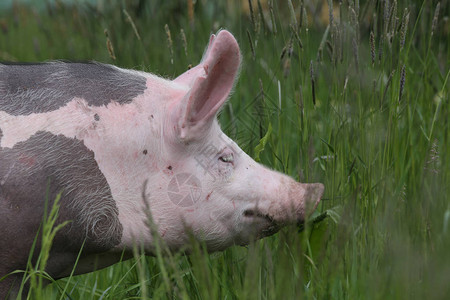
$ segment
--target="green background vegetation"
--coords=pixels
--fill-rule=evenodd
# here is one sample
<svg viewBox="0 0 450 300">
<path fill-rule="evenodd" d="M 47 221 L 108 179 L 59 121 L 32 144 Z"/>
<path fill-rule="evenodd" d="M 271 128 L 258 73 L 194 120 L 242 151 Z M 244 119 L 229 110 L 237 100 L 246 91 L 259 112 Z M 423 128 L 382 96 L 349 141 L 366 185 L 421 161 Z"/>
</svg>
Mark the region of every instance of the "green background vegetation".
<svg viewBox="0 0 450 300">
<path fill-rule="evenodd" d="M 326 211 L 326 218 L 314 224 L 309 223 L 301 233 L 296 225 L 286 228 L 274 236 L 256 242 L 246 247 L 233 247 L 221 253 L 206 254 L 201 245 L 194 243 L 193 255 L 172 254 L 154 257 L 141 256 L 94 273 L 63 279 L 44 288 L 33 288 L 29 297 L 48 299 L 119 299 L 123 298 L 186 299 L 446 299 L 450 293 L 450 192 L 449 67 L 450 22 L 448 1 L 334 1 L 332 15 L 327 1 L 287 0 L 253 1 L 250 9 L 247 1 L 218 1 L 196 0 L 191 11 L 188 1 L 95 1 L 71 4 L 56 1 L 26 5 L 14 4 L 0 12 L 0 60 L 17 61 L 41 61 L 58 59 L 93 60 L 150 72 L 172 78 L 198 63 L 211 34 L 222 28 L 230 29 L 240 43 L 243 61 L 240 77 L 232 96 L 219 118 L 223 128 L 248 153 L 266 165 L 286 173 L 303 182 L 323 182 L 327 190 L 315 216 Z M 260 154 L 255 148 L 265 135 L 266 145 Z"/>
</svg>

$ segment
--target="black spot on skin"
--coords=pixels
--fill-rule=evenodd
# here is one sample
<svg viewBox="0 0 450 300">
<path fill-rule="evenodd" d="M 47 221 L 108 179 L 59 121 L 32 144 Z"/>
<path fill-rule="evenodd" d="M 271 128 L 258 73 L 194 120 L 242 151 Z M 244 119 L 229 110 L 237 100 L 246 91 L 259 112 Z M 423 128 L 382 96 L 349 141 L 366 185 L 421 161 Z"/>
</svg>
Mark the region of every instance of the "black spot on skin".
<svg viewBox="0 0 450 300">
<path fill-rule="evenodd" d="M 168 170 L 172 170 L 172 166 L 168 166 L 167 170 L 168 168 Z"/>
<path fill-rule="evenodd" d="M 97 121 L 101 120 L 100 119 L 99 115 L 97 114 L 94 115 L 94 120 Z"/>
<path fill-rule="evenodd" d="M 60 135 L 56 136 L 47 132 L 38 132 L 26 141 L 18 143 L 12 148 L 0 148 L 0 278 L 14 270 L 26 268 L 29 252 L 40 226 L 43 215 L 46 199 L 50 210 L 56 196 L 61 193 L 60 207 L 57 225 L 69 219 L 70 223 L 57 232 L 51 249 L 46 271 L 55 278 L 59 278 L 64 270 L 72 267 L 83 244 L 82 257 L 90 254 L 108 251 L 120 242 L 123 228 L 118 219 L 118 210 L 112 197 L 110 189 L 94 158 L 94 153 L 84 146 L 83 142 Z M 0 283 L 0 295 L 13 284 L 11 279 Z M 34 265 L 40 250 L 40 237 L 38 237 L 32 262 Z"/>
<path fill-rule="evenodd" d="M 145 155 L 148 153 L 147 149 L 144 149 L 143 152 L 144 156 Z"/>
<path fill-rule="evenodd" d="M 143 93 L 146 89 L 146 78 L 140 75 L 126 72 L 112 66 L 93 62 L 89 63 L 71 63 L 58 61 L 60 62 L 29 64 L 0 64 L 0 110 L 12 115 L 28 115 L 34 113 L 41 113 L 56 110 L 69 102 L 75 97 L 85 99 L 90 106 L 102 106 L 114 101 L 123 104 L 131 102 L 133 98 Z"/>
<path fill-rule="evenodd" d="M 154 117 L 152 114 L 151 116 L 152 120 Z"/>
</svg>

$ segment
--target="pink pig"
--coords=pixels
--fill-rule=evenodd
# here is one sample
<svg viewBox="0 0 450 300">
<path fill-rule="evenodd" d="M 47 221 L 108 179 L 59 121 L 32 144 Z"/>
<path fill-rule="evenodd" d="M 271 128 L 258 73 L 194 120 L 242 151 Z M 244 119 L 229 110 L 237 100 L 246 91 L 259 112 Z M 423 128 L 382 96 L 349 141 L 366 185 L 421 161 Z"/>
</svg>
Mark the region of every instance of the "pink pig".
<svg viewBox="0 0 450 300">
<path fill-rule="evenodd" d="M 227 30 L 211 36 L 209 46 L 200 64 L 171 81 L 149 74 L 96 63 L 83 64 L 58 62 L 22 65 L 0 65 L 0 278 L 17 269 L 25 269 L 29 251 L 42 219 L 46 194 L 50 202 L 62 191 L 59 221 L 72 220 L 55 238 L 46 271 L 55 278 L 68 276 L 84 241 L 84 247 L 75 273 L 85 273 L 100 268 L 117 262 L 123 250 L 131 253 L 134 244 L 142 245 L 149 255 L 154 253 L 154 236 L 149 227 L 155 228 L 159 236 L 170 249 L 177 250 L 188 245 L 191 235 L 206 244 L 208 251 L 219 251 L 235 244 L 244 245 L 255 239 L 273 234 L 286 224 L 302 221 L 318 204 L 325 188 L 320 183 L 304 184 L 256 163 L 222 132 L 216 118 L 217 113 L 226 102 L 238 74 L 241 58 L 237 41 Z M 9 291 L 17 288 L 21 280 L 20 275 L 11 275 L 0 283 L 0 298 L 5 298 Z"/>
</svg>

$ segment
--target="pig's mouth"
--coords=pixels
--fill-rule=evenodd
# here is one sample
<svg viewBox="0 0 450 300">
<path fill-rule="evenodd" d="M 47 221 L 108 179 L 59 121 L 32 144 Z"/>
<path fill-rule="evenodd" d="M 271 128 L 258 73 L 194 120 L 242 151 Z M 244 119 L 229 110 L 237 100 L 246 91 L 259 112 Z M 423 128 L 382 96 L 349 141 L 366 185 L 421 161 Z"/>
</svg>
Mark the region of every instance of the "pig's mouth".
<svg viewBox="0 0 450 300">
<path fill-rule="evenodd" d="M 266 220 L 267 222 L 275 224 L 275 222 L 273 218 L 270 215 L 259 212 L 251 209 L 248 209 L 244 211 L 243 215 L 248 218 L 260 218 Z"/>
<path fill-rule="evenodd" d="M 252 221 L 253 222 L 264 223 L 263 228 L 258 235 L 258 238 L 269 236 L 275 233 L 280 229 L 281 225 L 277 222 L 276 222 L 274 218 L 268 214 L 265 214 L 259 211 L 252 209 L 246 209 L 243 213 L 244 217 Z"/>
</svg>

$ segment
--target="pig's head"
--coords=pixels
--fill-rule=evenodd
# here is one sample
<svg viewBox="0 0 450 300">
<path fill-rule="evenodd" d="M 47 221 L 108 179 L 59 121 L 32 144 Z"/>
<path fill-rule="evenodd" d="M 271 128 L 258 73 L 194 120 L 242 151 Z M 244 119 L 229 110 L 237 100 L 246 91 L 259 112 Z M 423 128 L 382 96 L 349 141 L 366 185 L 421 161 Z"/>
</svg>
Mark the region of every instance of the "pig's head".
<svg viewBox="0 0 450 300">
<path fill-rule="evenodd" d="M 200 64 L 176 78 L 174 83 L 185 87 L 181 90 L 188 91 L 167 104 L 165 110 L 166 117 L 162 126 L 161 151 L 166 166 L 162 175 L 166 177 L 165 191 L 150 197 L 148 202 L 160 235 L 172 249 L 185 245 L 191 233 L 198 240 L 206 243 L 208 250 L 215 251 L 223 249 L 233 244 L 246 244 L 251 240 L 273 234 L 284 225 L 301 221 L 318 205 L 324 189 L 321 183 L 309 184 L 299 183 L 287 176 L 269 169 L 257 163 L 240 149 L 237 144 L 222 132 L 216 119 L 217 113 L 226 102 L 238 73 L 241 59 L 238 45 L 234 37 L 228 31 L 220 31 L 217 36 L 213 35 L 203 59 Z M 150 189 L 157 190 L 157 186 Z"/>
</svg>

